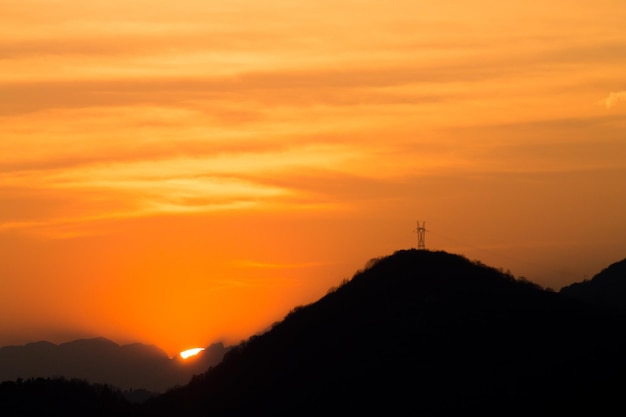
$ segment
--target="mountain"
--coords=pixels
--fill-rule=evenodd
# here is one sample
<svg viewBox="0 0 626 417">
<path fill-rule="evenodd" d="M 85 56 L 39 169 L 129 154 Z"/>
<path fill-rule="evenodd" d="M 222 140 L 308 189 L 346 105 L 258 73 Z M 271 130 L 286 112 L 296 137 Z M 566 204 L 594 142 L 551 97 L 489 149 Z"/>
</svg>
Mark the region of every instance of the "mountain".
<svg viewBox="0 0 626 417">
<path fill-rule="evenodd" d="M 27 344 L 23 346 L 9 346 L 0 348 L 0 381 L 34 378 L 60 377 L 82 379 L 95 383 L 109 384 L 122 389 L 143 389 L 155 392 L 162 392 L 171 387 L 187 383 L 194 374 L 200 373 L 219 362 L 227 349 L 220 343 L 209 346 L 206 350 L 192 359 L 183 361 L 176 357 L 172 359 L 163 351 L 155 346 L 136 343 L 125 345 L 120 345 L 104 338 L 78 340 L 57 345 L 45 341 Z"/>
<path fill-rule="evenodd" d="M 77 379 L 70 380 L 63 378 L 34 378 L 32 379 L 0 382 L 0 414 L 4 417 L 37 417 L 41 416 L 52 417 L 131 417 L 138 407 L 130 403 L 124 397 L 122 392 L 109 385 L 93 384 Z"/>
<path fill-rule="evenodd" d="M 604 415 L 625 410 L 620 396 L 626 386 L 626 360 L 623 354 L 626 342 L 620 317 L 568 298 L 461 256 L 440 252 L 405 250 L 371 262 L 350 280 L 315 303 L 297 308 L 265 334 L 253 338 L 228 353 L 220 364 L 193 379 L 188 385 L 170 391 L 146 403 L 139 414 L 146 416 L 236 416 L 252 414 L 281 416 L 352 415 L 495 415 L 500 416 L 573 414 Z"/>
<path fill-rule="evenodd" d="M 428 416 L 479 415 L 484 416 L 625 415 L 626 405 L 622 399 L 626 384 L 626 337 L 621 314 L 550 291 L 462 256 L 441 252 L 405 250 L 371 261 L 350 280 L 310 305 L 298 307 L 264 334 L 253 337 L 226 353 L 221 363 L 192 378 L 188 384 L 170 390 L 137 406 L 120 400 L 120 394 L 105 387 L 62 380 L 30 380 L 0 384 L 0 414 L 4 416 L 56 415 L 73 416 L 86 415 L 144 417 L 178 416 L 182 417 L 264 415 L 280 416 L 407 415 Z M 53 348 L 44 342 L 42 349 Z"/>
<path fill-rule="evenodd" d="M 561 289 L 560 293 L 566 296 L 582 300 L 597 305 L 622 311 L 626 311 L 626 259 L 611 265 L 596 275 L 590 280 L 572 284 Z"/>
</svg>

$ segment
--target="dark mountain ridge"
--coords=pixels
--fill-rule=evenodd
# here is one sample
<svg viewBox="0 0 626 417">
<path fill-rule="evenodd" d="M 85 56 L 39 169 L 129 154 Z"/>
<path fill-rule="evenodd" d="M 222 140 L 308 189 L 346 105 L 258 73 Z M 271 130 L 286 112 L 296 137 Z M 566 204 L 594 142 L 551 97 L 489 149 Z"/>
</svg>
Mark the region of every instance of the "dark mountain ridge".
<svg viewBox="0 0 626 417">
<path fill-rule="evenodd" d="M 560 293 L 566 296 L 584 301 L 599 306 L 626 312 L 626 259 L 612 264 L 597 274 L 590 280 L 572 284 L 561 289 Z"/>
<path fill-rule="evenodd" d="M 265 334 L 251 339 L 229 353 L 221 364 L 193 379 L 189 385 L 169 392 L 146 405 L 145 415 L 164 416 L 176 411 L 180 415 L 244 415 L 250 413 L 265 415 L 336 415 L 349 413 L 450 415 L 456 413 L 490 415 L 545 415 L 591 408 L 598 413 L 596 401 L 605 394 L 598 387 L 610 386 L 613 377 L 624 376 L 625 365 L 620 351 L 625 345 L 620 329 L 621 319 L 475 262 L 448 253 L 408 250 L 372 262 L 351 280 L 313 304 L 297 308 Z"/>
<path fill-rule="evenodd" d="M 85 415 L 153 417 L 168 416 L 218 416 L 265 415 L 279 416 L 358 415 L 423 415 L 427 416 L 478 415 L 484 416 L 623 415 L 626 409 L 621 397 L 626 386 L 624 316 L 548 290 L 463 257 L 442 252 L 403 250 L 390 256 L 370 261 L 364 270 L 313 304 L 298 307 L 264 334 L 252 338 L 226 353 L 222 362 L 194 377 L 188 385 L 173 389 L 139 406 L 126 405 L 104 388 L 94 386 L 83 395 L 84 386 L 49 380 L 48 385 L 70 392 L 78 402 L 87 395 L 94 400 L 76 407 L 56 403 L 57 395 L 40 397 L 51 404 L 48 415 Z M 42 405 L 25 409 L 24 404 L 6 392 L 18 392 L 18 398 L 39 398 L 36 389 L 47 382 L 30 381 L 20 384 L 0 385 L 0 403 L 12 404 L 13 416 L 41 415 Z"/>
</svg>

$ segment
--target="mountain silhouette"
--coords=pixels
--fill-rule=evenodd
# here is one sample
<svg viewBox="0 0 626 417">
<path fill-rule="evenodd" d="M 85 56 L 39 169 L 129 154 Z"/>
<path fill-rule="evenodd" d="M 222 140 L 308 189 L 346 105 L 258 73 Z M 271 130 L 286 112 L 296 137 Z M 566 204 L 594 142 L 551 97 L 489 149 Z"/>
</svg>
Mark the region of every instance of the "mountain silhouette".
<svg viewBox="0 0 626 417">
<path fill-rule="evenodd" d="M 80 379 L 95 383 L 109 384 L 122 389 L 143 389 L 154 392 L 162 392 L 169 388 L 189 382 L 192 375 L 200 373 L 219 362 L 227 350 L 221 342 L 210 346 L 194 358 L 184 361 L 177 357 L 171 358 L 163 351 L 155 346 L 137 343 L 125 345 L 120 345 L 104 338 L 78 340 L 56 345 L 45 341 L 27 344 L 23 346 L 9 346 L 0 348 L 0 381 L 34 378 L 64 377 L 70 379 Z"/>
<path fill-rule="evenodd" d="M 350 280 L 315 303 L 297 308 L 265 334 L 253 338 L 228 353 L 219 365 L 196 377 L 186 386 L 172 390 L 146 403 L 141 413 L 147 416 L 181 415 L 185 416 L 294 415 L 302 416 L 359 414 L 390 415 L 548 415 L 587 412 L 591 415 L 600 415 L 616 408 L 624 410 L 618 391 L 625 388 L 624 379 L 626 368 L 622 353 L 626 343 L 616 317 L 463 257 L 442 252 L 404 250 L 384 258 L 373 260 Z"/>
<path fill-rule="evenodd" d="M 122 417 L 126 416 L 130 417 L 137 411 L 137 406 L 130 403 L 124 396 L 122 392 L 109 385 L 97 384 L 91 384 L 84 380 L 59 378 L 32 378 L 27 380 L 5 381 L 0 383 L 0 414 L 4 417 L 38 417 L 42 416 L 51 417 Z"/>
<path fill-rule="evenodd" d="M 572 284 L 561 289 L 560 293 L 566 296 L 582 300 L 593 304 L 626 312 L 626 259 L 611 265 L 597 274 L 590 280 Z"/>
<path fill-rule="evenodd" d="M 174 388 L 137 406 L 120 400 L 120 394 L 108 388 L 57 379 L 20 381 L 0 384 L 0 404 L 7 404 L 8 413 L 0 409 L 2 416 L 57 415 L 88 415 L 150 417 L 173 416 L 267 416 L 411 415 L 426 416 L 474 415 L 487 416 L 624 415 L 626 407 L 622 399 L 626 383 L 625 339 L 622 314 L 573 299 L 458 255 L 420 250 L 401 250 L 388 257 L 371 260 L 362 271 L 314 303 L 296 308 L 267 332 L 254 337 L 227 352 L 220 363 L 193 377 L 187 385 Z M 59 402 L 59 397 L 70 398 L 70 403 Z"/>
</svg>

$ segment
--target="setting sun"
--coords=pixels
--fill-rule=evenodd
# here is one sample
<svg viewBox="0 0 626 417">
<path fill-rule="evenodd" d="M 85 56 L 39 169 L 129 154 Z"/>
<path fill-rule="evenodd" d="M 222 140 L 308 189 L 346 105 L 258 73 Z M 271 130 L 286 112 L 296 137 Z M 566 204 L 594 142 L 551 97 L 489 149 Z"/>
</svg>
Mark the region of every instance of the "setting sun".
<svg viewBox="0 0 626 417">
<path fill-rule="evenodd" d="M 180 355 L 182 359 L 187 359 L 196 355 L 205 350 L 204 348 L 193 348 L 191 349 L 190 349 L 180 352 Z"/>
</svg>

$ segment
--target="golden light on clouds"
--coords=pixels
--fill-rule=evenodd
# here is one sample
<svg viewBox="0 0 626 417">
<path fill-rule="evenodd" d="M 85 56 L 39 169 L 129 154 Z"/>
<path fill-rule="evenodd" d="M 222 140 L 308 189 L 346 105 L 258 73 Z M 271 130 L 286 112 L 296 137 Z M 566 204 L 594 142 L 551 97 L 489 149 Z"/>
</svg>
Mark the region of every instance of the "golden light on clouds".
<svg viewBox="0 0 626 417">
<path fill-rule="evenodd" d="M 606 107 L 608 109 L 610 109 L 617 105 L 619 102 L 626 101 L 626 91 L 622 91 L 618 92 L 611 92 L 608 97 L 607 97 L 601 101 Z"/>
<path fill-rule="evenodd" d="M 557 289 L 624 257 L 626 226 L 620 209 L 625 206 L 626 58 L 626 5 L 620 0 L 532 2 L 526 1 L 310 1 L 152 1 L 0 0 L 0 283 L 8 298 L 25 300 L 0 306 L 0 317 L 25 317 L 19 324 L 0 319 L 0 334 L 6 334 L 5 342 L 83 333 L 153 342 L 174 354 L 187 345 L 224 338 L 237 341 L 271 324 L 296 305 L 314 300 L 373 257 L 415 244 L 411 229 L 416 219 L 426 220 L 432 229 L 428 246 L 464 253 Z M 188 305 L 197 310 L 189 322 L 178 316 Z M 193 294 L 172 284 L 184 280 L 194 286 Z"/>
</svg>

